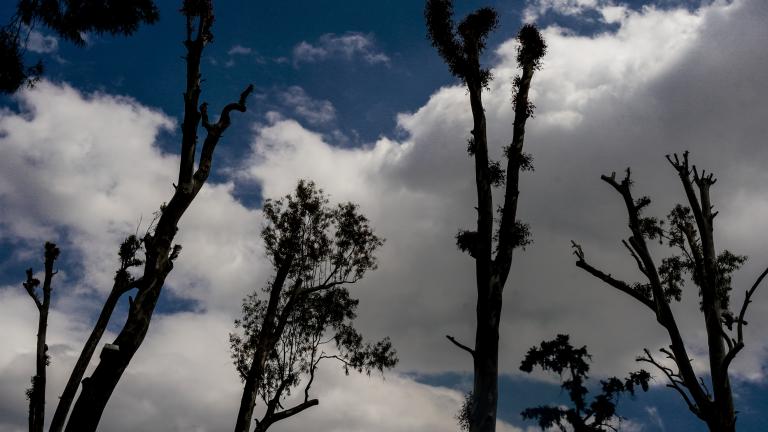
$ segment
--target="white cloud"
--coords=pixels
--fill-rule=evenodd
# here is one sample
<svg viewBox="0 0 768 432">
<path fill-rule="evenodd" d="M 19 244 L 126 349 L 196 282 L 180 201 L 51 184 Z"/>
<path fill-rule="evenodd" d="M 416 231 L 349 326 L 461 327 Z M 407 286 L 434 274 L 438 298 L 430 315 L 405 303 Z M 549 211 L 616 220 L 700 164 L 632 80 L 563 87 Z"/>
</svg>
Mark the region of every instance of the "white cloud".
<svg viewBox="0 0 768 432">
<path fill-rule="evenodd" d="M 248 55 L 252 53 L 252 49 L 249 47 L 247 47 L 237 44 L 235 45 L 234 45 L 229 49 L 227 53 L 229 56 L 238 55 Z"/>
<path fill-rule="evenodd" d="M 312 125 L 320 125 L 335 121 L 336 116 L 336 112 L 335 108 L 331 102 L 327 100 L 321 100 L 315 99 L 308 95 L 302 87 L 296 86 L 292 86 L 279 94 L 280 101 L 292 110 L 294 114 L 308 122 Z"/>
<path fill-rule="evenodd" d="M 548 13 L 553 13 L 566 16 L 586 18 L 586 19 L 594 19 L 591 17 L 587 18 L 587 13 L 592 12 L 597 13 L 597 17 L 605 23 L 619 23 L 623 21 L 629 12 L 627 5 L 613 0 L 527 0 L 525 9 L 523 11 L 523 22 L 534 22 Z"/>
<path fill-rule="evenodd" d="M 28 50 L 37 53 L 55 53 L 58 49 L 58 40 L 56 37 L 43 35 L 40 31 L 33 30 L 29 32 L 26 46 Z"/>
<path fill-rule="evenodd" d="M 313 63 L 332 58 L 342 58 L 348 60 L 355 58 L 360 58 L 368 64 L 389 64 L 391 58 L 376 49 L 372 35 L 355 32 L 348 32 L 341 35 L 330 33 L 321 35 L 315 43 L 303 41 L 296 45 L 293 50 L 293 61 L 295 66 L 301 63 Z"/>
<path fill-rule="evenodd" d="M 661 431 L 665 431 L 665 428 L 663 420 L 659 415 L 657 407 L 653 406 L 649 406 L 645 408 L 645 409 L 653 424 Z"/>
</svg>

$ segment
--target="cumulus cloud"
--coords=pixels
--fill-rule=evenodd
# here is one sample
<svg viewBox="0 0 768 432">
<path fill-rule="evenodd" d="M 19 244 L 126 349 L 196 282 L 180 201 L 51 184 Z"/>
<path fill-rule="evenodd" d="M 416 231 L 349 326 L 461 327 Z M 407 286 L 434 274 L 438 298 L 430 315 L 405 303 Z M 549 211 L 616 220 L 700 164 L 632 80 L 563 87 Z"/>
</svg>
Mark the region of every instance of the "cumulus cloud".
<svg viewBox="0 0 768 432">
<path fill-rule="evenodd" d="M 327 100 L 320 100 L 312 98 L 302 87 L 296 86 L 292 86 L 279 94 L 279 98 L 295 115 L 313 125 L 320 125 L 335 121 L 336 116 L 336 112 L 335 108 L 331 102 Z"/>
<path fill-rule="evenodd" d="M 359 58 L 369 64 L 389 64 L 390 59 L 387 55 L 376 48 L 372 35 L 356 32 L 348 32 L 340 35 L 329 33 L 322 35 L 313 43 L 302 41 L 293 48 L 293 62 L 295 66 L 301 63 L 314 63 L 333 58 L 341 58 L 347 60 Z"/>
</svg>

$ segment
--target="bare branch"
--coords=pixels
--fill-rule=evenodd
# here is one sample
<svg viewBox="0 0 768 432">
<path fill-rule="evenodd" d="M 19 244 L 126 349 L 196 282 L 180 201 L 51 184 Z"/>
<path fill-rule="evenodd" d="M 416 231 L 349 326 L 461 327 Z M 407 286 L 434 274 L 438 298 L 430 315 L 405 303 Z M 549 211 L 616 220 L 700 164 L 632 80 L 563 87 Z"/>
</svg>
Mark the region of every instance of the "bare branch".
<svg viewBox="0 0 768 432">
<path fill-rule="evenodd" d="M 457 341 L 454 337 L 450 335 L 446 335 L 446 338 L 459 348 L 464 350 L 471 354 L 474 359 L 475 356 L 475 351 L 467 346 Z"/>
<path fill-rule="evenodd" d="M 764 278 L 768 275 L 768 268 L 766 268 L 756 280 L 750 289 L 746 292 L 744 301 L 741 308 L 737 321 L 737 338 L 736 342 L 726 355 L 722 364 L 723 372 L 726 373 L 730 364 L 735 357 L 744 347 L 743 326 L 747 324 L 745 320 L 745 316 L 749 305 L 752 301 L 752 296 L 755 292 Z"/>
<path fill-rule="evenodd" d="M 648 276 L 648 275 L 642 262 L 635 252 L 634 250 L 627 241 L 622 239 L 622 243 L 626 248 L 634 259 L 635 260 L 639 270 L 645 275 Z"/>
<path fill-rule="evenodd" d="M 629 295 L 647 307 L 656 314 L 656 306 L 652 300 L 643 296 L 636 290 L 627 283 L 614 278 L 609 274 L 607 274 L 595 268 L 586 262 L 583 258 L 583 252 L 581 252 L 581 258 L 576 262 L 576 266 L 582 269 L 611 286 Z"/>
<path fill-rule="evenodd" d="M 194 189 L 195 193 L 200 189 L 207 179 L 210 172 L 214 150 L 224 132 L 230 125 L 230 112 L 234 110 L 241 112 L 246 112 L 246 99 L 254 89 L 252 83 L 242 92 L 238 101 L 225 106 L 221 113 L 219 120 L 211 126 L 207 118 L 207 105 L 203 104 L 200 108 L 205 107 L 205 122 L 209 125 L 205 127 L 208 132 L 203 144 L 200 156 L 198 167 L 194 174 Z"/>
<path fill-rule="evenodd" d="M 690 399 L 688 395 L 680 385 L 681 383 L 684 387 L 686 385 L 674 377 L 678 376 L 678 374 L 673 372 L 670 368 L 664 366 L 655 359 L 647 348 L 644 348 L 645 357 L 638 357 L 637 361 L 650 363 L 666 375 L 669 382 L 666 386 L 676 390 L 681 395 L 689 409 L 692 412 L 699 417 L 701 417 L 699 409 Z"/>
<path fill-rule="evenodd" d="M 318 405 L 319 401 L 316 399 L 311 399 L 292 407 L 275 413 L 268 419 L 269 421 L 262 420 L 254 432 L 261 432 L 266 430 L 268 426 L 277 422 L 295 415 L 311 407 Z"/>
</svg>

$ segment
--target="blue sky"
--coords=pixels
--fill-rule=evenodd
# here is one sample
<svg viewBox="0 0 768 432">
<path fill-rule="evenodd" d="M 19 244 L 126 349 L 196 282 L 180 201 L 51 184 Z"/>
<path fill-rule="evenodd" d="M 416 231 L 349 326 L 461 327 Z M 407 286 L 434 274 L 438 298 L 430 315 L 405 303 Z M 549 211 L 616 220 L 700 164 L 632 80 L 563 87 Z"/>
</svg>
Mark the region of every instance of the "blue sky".
<svg viewBox="0 0 768 432">
<path fill-rule="evenodd" d="M 227 0 L 216 2 L 215 42 L 206 49 L 203 61 L 203 98 L 215 109 L 235 98 L 249 82 L 257 87 L 245 114 L 237 116 L 217 151 L 213 178 L 179 229 L 184 251 L 163 295 L 149 338 L 110 405 L 104 430 L 179 430 L 194 425 L 206 430 L 226 429 L 234 416 L 239 388 L 226 351 L 226 338 L 242 297 L 270 276 L 258 240 L 261 198 L 287 193 L 298 177 L 314 178 L 334 199 L 357 201 L 388 242 L 381 253 L 379 270 L 356 289 L 361 301 L 359 327 L 372 338 L 391 335 L 403 362 L 386 380 L 342 377 L 330 371 L 318 387 L 321 406 L 280 429 L 291 432 L 313 423 L 329 430 L 430 431 L 453 427 L 453 415 L 468 385 L 470 362 L 442 337 L 446 332 L 471 341 L 473 314 L 471 262 L 452 247 L 454 233 L 472 222 L 472 170 L 463 148 L 469 128 L 466 94 L 426 40 L 421 1 L 406 0 L 375 2 L 260 2 Z M 537 116 L 531 121 L 526 146 L 536 159 L 536 171 L 524 179 L 522 215 L 533 227 L 535 244 L 518 255 L 504 302 L 500 415 L 506 432 L 528 427 L 517 414 L 527 406 L 563 400 L 551 378 L 521 376 L 516 369 L 527 347 L 565 331 L 594 354 L 593 374 L 624 374 L 639 367 L 632 359 L 646 347 L 657 349 L 667 342 L 641 308 L 575 270 L 568 246 L 570 239 L 580 240 L 595 261 L 635 278 L 618 240 L 626 235 L 620 205 L 598 176 L 633 165 L 639 194 L 654 196 L 658 217 L 683 197 L 662 155 L 690 148 L 694 158 L 719 174 L 720 244 L 753 257 L 734 282 L 747 285 L 765 262 L 765 242 L 753 234 L 768 230 L 768 196 L 764 192 L 768 103 L 768 58 L 766 54 L 768 10 L 762 0 L 700 1 L 527 0 L 523 1 L 457 1 L 457 16 L 489 3 L 500 12 L 501 27 L 491 38 L 485 60 L 496 76 L 486 101 L 492 143 L 501 147 L 510 136 L 509 86 L 515 73 L 513 36 L 524 20 L 536 20 L 552 48 L 533 84 Z M 64 250 L 52 321 L 53 373 L 47 399 L 53 401 L 108 287 L 118 242 L 168 198 L 181 113 L 183 24 L 176 2 L 161 1 L 159 22 L 126 39 L 90 35 L 85 49 L 54 40 L 45 28 L 38 29 L 45 43 L 27 53 L 46 62 L 46 80 L 34 90 L 0 100 L 0 148 L 7 157 L 0 169 L 0 335 L 10 348 L 0 361 L 0 410 L 0 432 L 21 430 L 25 422 L 23 391 L 31 371 L 34 316 L 19 284 L 25 267 L 41 267 L 36 252 L 44 240 L 56 240 Z M 740 430 L 759 431 L 768 423 L 765 376 L 768 340 L 752 331 L 745 352 L 734 365 Z M 658 431 L 705 430 L 660 378 L 651 392 L 620 403 L 627 430 Z M 694 289 L 677 310 L 697 360 L 703 351 Z M 768 300 L 758 299 L 752 309 L 754 329 L 767 324 Z M 188 371 L 174 375 L 152 359 L 185 358 Z M 360 396 L 358 412 L 336 415 L 333 408 L 346 405 L 345 392 Z M 217 400 L 204 407 L 190 396 L 199 385 L 210 390 Z M 119 329 L 125 312 L 118 311 L 109 329 Z M 0 17 L 12 15 L 11 2 L 2 3 Z M 75 187 L 91 192 L 91 198 L 71 195 Z M 381 421 L 394 411 L 401 420 Z"/>
</svg>

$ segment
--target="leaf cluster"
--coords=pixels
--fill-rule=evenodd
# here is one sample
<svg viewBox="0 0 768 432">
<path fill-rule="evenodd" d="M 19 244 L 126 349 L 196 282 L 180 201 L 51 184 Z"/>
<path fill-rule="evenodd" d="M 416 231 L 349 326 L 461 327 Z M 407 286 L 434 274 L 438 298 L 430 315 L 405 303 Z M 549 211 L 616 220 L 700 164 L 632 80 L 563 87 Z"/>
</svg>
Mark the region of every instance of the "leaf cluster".
<svg viewBox="0 0 768 432">
<path fill-rule="evenodd" d="M 129 272 L 130 268 L 139 266 L 143 264 L 145 261 L 136 255 L 143 251 L 143 240 L 135 235 L 129 235 L 121 244 L 118 251 L 120 266 L 116 273 L 115 278 L 116 281 L 120 280 L 126 283 L 131 282 L 133 279 Z"/>
<path fill-rule="evenodd" d="M 87 43 L 83 35 L 89 33 L 119 35 L 132 35 L 142 23 L 152 24 L 159 19 L 159 11 L 153 0 L 123 0 L 119 1 L 103 0 L 19 0 L 17 7 L 17 13 L 22 23 L 29 26 L 40 23 L 51 29 L 64 39 L 81 46 Z"/>
<path fill-rule="evenodd" d="M 452 0 L 427 0 L 424 13 L 428 31 L 428 37 L 440 55 L 448 65 L 451 73 L 469 85 L 486 87 L 491 78 L 490 70 L 481 68 L 479 64 L 479 58 L 486 46 L 487 38 L 491 31 L 498 27 L 498 14 L 494 9 L 486 7 L 479 9 L 468 15 L 456 26 L 453 20 L 454 13 Z"/>
<path fill-rule="evenodd" d="M 25 66 L 24 59 L 26 48 L 26 33 L 39 24 L 51 29 L 59 36 L 79 46 L 83 46 L 86 42 L 85 35 L 89 33 L 119 35 L 132 35 L 142 23 L 151 24 L 157 21 L 159 17 L 158 10 L 153 0 L 122 0 L 118 1 L 106 0 L 18 0 L 15 16 L 10 23 L 0 29 L 0 93 L 13 93 L 23 85 L 33 86 L 40 78 L 44 71 L 43 62 L 39 61 L 31 66 Z"/>
<path fill-rule="evenodd" d="M 531 373 L 536 367 L 559 374 L 562 380 L 561 387 L 567 392 L 573 407 L 551 406 L 540 406 L 526 409 L 520 414 L 526 419 L 535 419 L 543 430 L 556 427 L 565 432 L 569 426 L 578 431 L 602 431 L 608 429 L 611 422 L 620 419 L 616 413 L 616 407 L 620 396 L 625 393 L 634 395 L 637 387 L 647 392 L 650 374 L 643 370 L 633 372 L 624 380 L 614 377 L 599 381 L 601 392 L 588 403 L 586 398 L 589 392 L 586 386 L 588 378 L 590 356 L 585 346 L 577 349 L 570 344 L 569 336 L 560 334 L 553 340 L 541 342 L 539 346 L 530 348 L 520 366 L 520 370 Z"/>
<path fill-rule="evenodd" d="M 657 241 L 677 252 L 662 259 L 657 271 L 663 288 L 666 301 L 681 301 L 682 291 L 688 277 L 698 288 L 701 296 L 701 287 L 705 284 L 704 275 L 703 251 L 699 232 L 691 208 L 678 203 L 668 214 L 665 221 L 655 217 L 643 216 L 642 211 L 652 202 L 649 197 L 645 196 L 635 200 L 639 229 L 644 238 Z M 732 289 L 732 274 L 746 262 L 747 256 L 735 254 L 728 250 L 724 250 L 717 255 L 715 265 L 717 270 L 716 281 L 717 285 L 716 289 L 728 326 L 728 317 L 732 317 L 732 313 L 728 310 L 730 303 L 730 293 Z M 640 293 L 648 299 L 652 298 L 650 286 L 644 285 L 640 288 Z"/>
</svg>

